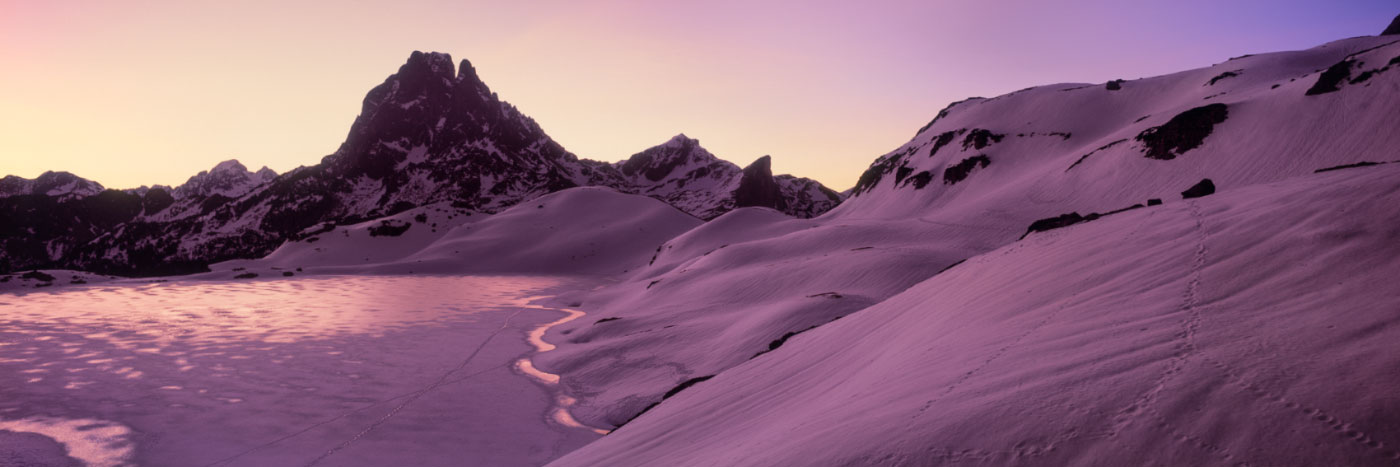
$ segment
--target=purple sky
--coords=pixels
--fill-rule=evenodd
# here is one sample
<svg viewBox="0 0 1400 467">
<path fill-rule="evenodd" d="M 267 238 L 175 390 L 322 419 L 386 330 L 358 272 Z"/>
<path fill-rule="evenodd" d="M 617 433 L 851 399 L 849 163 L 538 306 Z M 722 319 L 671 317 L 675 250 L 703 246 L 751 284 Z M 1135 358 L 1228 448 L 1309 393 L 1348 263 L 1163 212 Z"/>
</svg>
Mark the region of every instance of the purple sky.
<svg viewBox="0 0 1400 467">
<path fill-rule="evenodd" d="M 1344 37 L 1378 34 L 1400 10 L 1400 1 L 1089 1 L 651 2 L 640 1 L 430 2 L 177 2 L 173 1 L 53 2 L 0 0 L 0 173 L 32 177 L 47 169 L 71 171 L 113 187 L 177 183 L 223 159 L 238 158 L 253 169 L 265 164 L 279 171 L 315 163 L 342 141 L 366 91 L 397 69 L 413 49 L 440 51 L 471 60 L 489 86 L 537 120 L 558 141 L 581 157 L 616 161 L 684 131 L 717 155 L 743 165 L 764 154 L 774 155 L 774 171 L 813 177 L 839 190 L 849 187 L 873 158 L 904 142 L 948 102 L 971 96 L 992 96 L 1035 85 L 1143 77 L 1209 65 L 1241 54 L 1306 48 Z"/>
</svg>

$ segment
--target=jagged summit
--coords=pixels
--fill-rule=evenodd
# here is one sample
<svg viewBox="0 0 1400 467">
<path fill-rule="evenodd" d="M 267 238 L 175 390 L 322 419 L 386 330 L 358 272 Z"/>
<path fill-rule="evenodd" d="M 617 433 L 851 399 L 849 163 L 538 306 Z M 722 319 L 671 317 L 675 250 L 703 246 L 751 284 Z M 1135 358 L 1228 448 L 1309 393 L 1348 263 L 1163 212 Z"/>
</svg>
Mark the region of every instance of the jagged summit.
<svg viewBox="0 0 1400 467">
<path fill-rule="evenodd" d="M 752 206 L 773 208 L 781 211 L 787 209 L 787 204 L 783 198 L 781 190 L 773 177 L 771 169 L 771 157 L 766 155 L 759 158 L 743 169 L 739 184 L 734 193 L 735 207 L 748 207 Z"/>
<path fill-rule="evenodd" d="M 1397 15 L 1392 21 L 1388 27 L 1380 35 L 1400 35 L 1400 15 Z"/>
</svg>

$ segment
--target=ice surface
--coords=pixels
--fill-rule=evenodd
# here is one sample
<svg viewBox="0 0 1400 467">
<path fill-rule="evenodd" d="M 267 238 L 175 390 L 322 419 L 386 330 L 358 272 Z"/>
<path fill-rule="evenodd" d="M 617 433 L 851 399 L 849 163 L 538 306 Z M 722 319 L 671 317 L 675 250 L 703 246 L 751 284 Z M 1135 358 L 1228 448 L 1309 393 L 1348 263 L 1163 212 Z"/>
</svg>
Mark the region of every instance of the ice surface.
<svg viewBox="0 0 1400 467">
<path fill-rule="evenodd" d="M 293 278 L 274 281 L 192 281 L 146 285 L 88 285 L 0 298 L 0 430 L 41 435 L 62 444 L 71 457 L 92 465 L 537 465 L 600 436 L 562 411 L 572 398 L 553 385 L 536 382 L 515 369 L 515 363 L 539 351 L 528 337 L 540 326 L 577 314 L 525 303 L 522 298 L 561 286 L 582 287 L 577 281 L 526 277 L 386 277 Z"/>
</svg>

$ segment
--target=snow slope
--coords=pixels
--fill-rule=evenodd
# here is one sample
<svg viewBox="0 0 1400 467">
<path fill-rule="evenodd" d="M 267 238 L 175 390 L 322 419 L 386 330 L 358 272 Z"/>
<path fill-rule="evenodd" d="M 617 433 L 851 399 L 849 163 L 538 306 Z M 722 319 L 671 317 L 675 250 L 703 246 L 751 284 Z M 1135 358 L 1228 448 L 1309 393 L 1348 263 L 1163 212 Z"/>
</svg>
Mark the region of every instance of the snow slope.
<svg viewBox="0 0 1400 467">
<path fill-rule="evenodd" d="M 460 226 L 424 249 L 399 261 L 372 268 L 377 273 L 421 272 L 452 273 L 505 273 L 614 275 L 644 264 L 654 247 L 698 225 L 701 221 L 653 198 L 620 193 L 610 188 L 596 187 L 580 187 L 549 194 L 519 205 L 479 222 Z"/>
<path fill-rule="evenodd" d="M 226 279 L 254 273 L 258 277 L 305 274 L 457 274 L 468 273 L 573 275 L 614 275 L 644 265 L 657 246 L 675 236 L 700 225 L 701 221 L 653 198 L 622 193 L 603 187 L 579 187 L 552 193 L 493 215 L 477 213 L 453 208 L 445 203 L 421 207 L 393 216 L 342 227 L 311 227 L 297 240 L 288 242 L 263 259 L 227 261 L 210 266 L 213 272 L 190 277 L 202 279 Z"/>
<path fill-rule="evenodd" d="M 563 374 L 580 398 L 575 415 L 596 426 L 619 425 L 662 399 L 667 391 L 690 379 L 722 372 L 781 341 L 785 335 L 817 326 L 884 300 L 962 260 L 1015 243 L 1036 220 L 1071 214 L 1107 213 L 1156 200 L 1181 200 L 1183 191 L 1207 178 L 1222 192 L 1313 174 L 1315 170 L 1360 162 L 1400 160 L 1399 114 L 1385 110 L 1400 107 L 1400 66 L 1389 63 L 1400 54 L 1400 37 L 1363 37 L 1339 41 L 1304 51 L 1256 55 L 1197 70 L 1119 83 L 1115 91 L 1104 85 L 1056 85 L 1033 88 L 992 99 L 974 99 L 951 106 L 911 141 L 876 161 L 850 199 L 827 214 L 812 220 L 785 220 L 738 211 L 672 240 L 658 252 L 655 262 L 601 291 L 575 297 L 592 316 L 617 319 L 599 323 L 582 321 L 560 326 L 552 338 L 567 343 L 535 363 L 544 370 Z M 1338 62 L 1352 70 L 1353 79 L 1371 70 L 1366 81 L 1343 81 L 1336 92 L 1306 95 Z M 1224 102 L 1224 121 L 1202 126 L 1191 109 Z M 1165 148 L 1171 158 L 1147 158 Z M 1169 123 L 1185 112 L 1186 125 Z M 1204 135 L 1189 130 L 1203 126 L 1211 130 Z"/>
<path fill-rule="evenodd" d="M 1400 401 L 1393 393 L 1400 380 L 1400 289 L 1393 279 L 1400 271 L 1400 230 L 1394 223 L 1394 207 L 1400 204 L 1400 164 L 1316 174 L 1118 214 L 1090 223 L 1042 233 L 976 257 L 875 306 L 788 340 L 783 346 L 682 391 L 634 421 L 551 465 L 929 465 L 968 462 L 996 465 L 1388 465 L 1400 460 Z"/>
</svg>

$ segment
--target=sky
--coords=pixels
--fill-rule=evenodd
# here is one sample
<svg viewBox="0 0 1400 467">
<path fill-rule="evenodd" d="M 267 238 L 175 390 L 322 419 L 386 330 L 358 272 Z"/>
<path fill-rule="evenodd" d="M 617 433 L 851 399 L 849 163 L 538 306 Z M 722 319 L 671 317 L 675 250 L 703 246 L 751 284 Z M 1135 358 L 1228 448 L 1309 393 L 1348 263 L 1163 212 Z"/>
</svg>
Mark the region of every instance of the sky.
<svg viewBox="0 0 1400 467">
<path fill-rule="evenodd" d="M 47 170 L 66 170 L 116 189 L 156 184 L 175 185 L 223 160 L 237 158 L 252 170 L 265 165 L 279 172 L 317 163 L 343 141 L 367 91 L 395 71 L 414 50 L 445 52 L 471 61 L 489 87 L 534 119 L 559 143 L 581 157 L 615 162 L 684 132 L 718 156 L 743 166 L 762 155 L 773 155 L 773 171 L 814 178 L 837 190 L 847 189 L 876 157 L 902 144 L 948 103 L 971 96 L 994 96 L 1036 85 L 1152 76 L 1214 64 L 1242 54 L 1307 48 L 1340 38 L 1378 34 L 1400 11 L 1400 0 L 1286 0 L 1054 1 L 1013 0 L 833 1 L 343 1 L 0 1 L 0 173 L 32 178 Z"/>
</svg>

